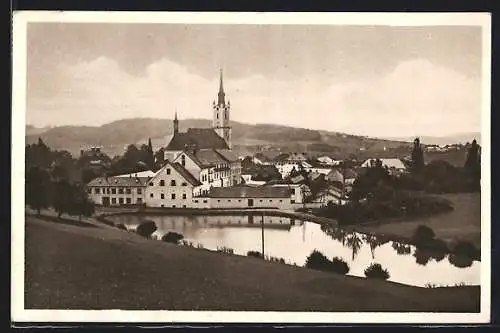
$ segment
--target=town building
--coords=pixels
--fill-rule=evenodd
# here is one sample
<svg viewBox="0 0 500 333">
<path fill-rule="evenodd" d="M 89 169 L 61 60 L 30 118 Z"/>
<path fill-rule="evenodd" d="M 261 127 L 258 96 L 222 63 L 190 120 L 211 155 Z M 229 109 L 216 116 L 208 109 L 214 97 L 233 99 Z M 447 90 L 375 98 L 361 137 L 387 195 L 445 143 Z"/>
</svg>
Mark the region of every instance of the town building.
<svg viewBox="0 0 500 333">
<path fill-rule="evenodd" d="M 406 167 L 404 163 L 400 159 L 396 158 L 380 158 L 382 159 L 378 159 L 381 163 L 383 167 L 387 169 L 391 174 L 399 174 L 406 171 Z M 360 165 L 362 166 L 360 167 L 367 168 L 376 166 L 377 160 L 377 159 L 368 159 Z"/>
<path fill-rule="evenodd" d="M 206 195 L 212 188 L 219 187 L 228 187 L 241 184 L 241 161 L 236 155 L 229 150 L 225 149 L 203 149 L 199 150 L 195 149 L 190 149 L 182 151 L 173 162 L 180 164 L 183 167 L 202 184 L 196 188 L 194 196 Z"/>
<path fill-rule="evenodd" d="M 255 187 L 242 185 L 242 186 L 229 187 L 225 188 L 215 188 L 208 194 L 210 208 L 231 208 L 235 209 L 246 208 L 268 208 L 286 210 L 293 210 L 293 205 L 291 201 L 291 194 L 290 189 L 286 187 L 264 186 Z"/>
<path fill-rule="evenodd" d="M 99 177 L 90 181 L 86 186 L 89 199 L 98 205 L 109 206 L 132 205 L 141 205 L 145 203 L 145 191 L 149 178 L 150 177 L 133 177 L 130 175 L 127 177 L 120 176 L 110 177 Z"/>
<path fill-rule="evenodd" d="M 202 186 L 201 182 L 197 179 L 182 166 L 178 163 L 166 161 L 168 162 L 151 178 L 147 182 L 147 186 L 145 192 L 146 206 L 149 207 L 187 208 L 192 206 L 193 193 L 196 192 L 195 188 Z"/>
</svg>

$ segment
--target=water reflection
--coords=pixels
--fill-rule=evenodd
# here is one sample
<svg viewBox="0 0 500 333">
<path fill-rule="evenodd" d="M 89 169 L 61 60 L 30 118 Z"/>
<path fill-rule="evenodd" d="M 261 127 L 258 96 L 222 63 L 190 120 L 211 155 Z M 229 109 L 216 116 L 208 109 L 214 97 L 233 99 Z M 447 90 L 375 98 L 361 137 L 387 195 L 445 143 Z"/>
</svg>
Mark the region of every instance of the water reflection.
<svg viewBox="0 0 500 333">
<path fill-rule="evenodd" d="M 364 270 L 373 262 L 379 263 L 390 272 L 390 281 L 421 286 L 431 283 L 437 285 L 472 284 L 479 284 L 479 262 L 418 248 L 398 242 L 391 242 L 386 238 L 346 231 L 339 228 L 323 226 L 313 223 L 281 217 L 256 215 L 226 216 L 136 216 L 126 215 L 113 217 L 115 223 L 122 223 L 132 229 L 146 219 L 155 221 L 158 229 L 153 236 L 159 239 L 168 232 L 177 232 L 183 234 L 186 244 L 215 251 L 219 248 L 233 249 L 236 255 L 247 255 L 248 251 L 262 251 L 262 223 L 264 227 L 265 257 L 283 258 L 285 262 L 303 266 L 307 258 L 313 250 L 317 249 L 330 259 L 339 257 L 346 261 L 350 268 L 349 275 L 364 277 Z"/>
</svg>

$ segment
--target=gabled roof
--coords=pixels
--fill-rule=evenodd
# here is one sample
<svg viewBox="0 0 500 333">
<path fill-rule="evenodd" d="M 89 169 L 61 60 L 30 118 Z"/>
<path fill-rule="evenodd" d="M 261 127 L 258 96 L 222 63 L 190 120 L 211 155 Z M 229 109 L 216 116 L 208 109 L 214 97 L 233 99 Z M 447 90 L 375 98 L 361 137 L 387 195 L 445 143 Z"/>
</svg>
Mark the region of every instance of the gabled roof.
<svg viewBox="0 0 500 333">
<path fill-rule="evenodd" d="M 187 170 L 178 163 L 171 163 L 171 166 L 187 181 L 191 184 L 191 185 L 196 186 L 202 185 L 202 183 L 197 179 Z"/>
<path fill-rule="evenodd" d="M 216 133 L 213 129 L 209 128 L 190 128 L 185 132 L 181 132 L 175 133 L 166 148 L 166 150 L 184 150 L 187 146 L 195 145 L 197 149 L 229 149 L 229 148 L 225 140 Z"/>
<path fill-rule="evenodd" d="M 153 177 L 156 173 L 150 170 L 146 170 L 148 171 L 143 171 L 134 173 L 119 175 L 113 176 L 116 177 Z"/>
<path fill-rule="evenodd" d="M 399 169 L 406 169 L 405 165 L 404 164 L 400 159 L 394 158 L 382 158 L 380 159 L 379 159 L 384 167 Z M 364 167 L 370 167 L 371 163 L 375 163 L 376 159 L 368 159 L 361 165 Z"/>
<path fill-rule="evenodd" d="M 227 163 L 227 160 L 222 156 L 212 149 L 204 149 L 202 150 L 198 150 L 192 154 L 199 162 L 203 166 L 213 166 L 217 164 Z"/>
<path fill-rule="evenodd" d="M 188 182 L 193 186 L 197 186 L 201 185 L 201 182 L 197 179 L 187 170 L 181 165 L 179 163 L 175 163 L 167 161 L 167 162 L 161 169 L 156 172 L 155 176 L 150 179 L 155 178 L 163 172 L 167 167 L 171 167 L 175 170 Z"/>
<path fill-rule="evenodd" d="M 229 162 L 236 162 L 239 160 L 238 156 L 231 151 L 232 150 L 224 149 L 216 149 L 216 152 Z"/>
<path fill-rule="evenodd" d="M 145 186 L 150 178 L 150 177 L 99 177 L 90 181 L 86 186 L 97 187 L 122 187 L 120 186 L 129 187 L 136 187 Z"/>
<path fill-rule="evenodd" d="M 214 188 L 210 191 L 208 196 L 214 198 L 288 198 L 292 195 L 289 189 L 285 187 L 261 186 L 257 187 L 247 186 L 235 186 L 233 187 L 224 187 Z"/>
</svg>

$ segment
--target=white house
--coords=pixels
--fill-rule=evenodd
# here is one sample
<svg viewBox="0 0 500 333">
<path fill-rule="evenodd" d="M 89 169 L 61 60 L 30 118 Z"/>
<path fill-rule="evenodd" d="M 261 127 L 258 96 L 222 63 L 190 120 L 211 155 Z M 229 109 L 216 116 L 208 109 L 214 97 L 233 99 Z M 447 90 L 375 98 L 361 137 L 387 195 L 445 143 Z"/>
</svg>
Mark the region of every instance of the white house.
<svg viewBox="0 0 500 333">
<path fill-rule="evenodd" d="M 149 177 L 134 177 L 130 176 L 100 177 L 96 178 L 90 181 L 86 186 L 89 199 L 93 201 L 97 205 L 110 206 L 133 205 L 143 204 L 145 201 L 145 190 Z"/>
<path fill-rule="evenodd" d="M 345 192 L 343 196 L 342 194 L 342 190 L 334 186 L 330 186 L 325 189 L 319 192 L 314 201 L 321 204 L 320 205 L 320 206 L 324 206 L 328 205 L 329 201 L 337 205 L 343 205 L 349 202 L 345 196 Z"/>
<path fill-rule="evenodd" d="M 383 167 L 387 168 L 391 173 L 396 173 L 403 172 L 407 169 L 406 168 L 405 164 L 400 160 L 402 159 L 394 158 L 383 158 L 379 159 L 381 162 Z M 362 163 L 361 167 L 365 167 L 366 168 L 375 166 L 377 159 L 369 159 Z"/>
<path fill-rule="evenodd" d="M 327 181 L 332 182 L 343 183 L 347 185 L 352 185 L 355 181 L 358 175 L 357 174 L 354 170 L 350 169 L 345 169 L 333 168 L 325 177 Z"/>
<path fill-rule="evenodd" d="M 342 162 L 337 160 L 336 160 L 328 156 L 320 156 L 322 157 L 318 157 L 317 160 L 318 162 L 324 165 L 331 166 L 339 165 Z"/>
<path fill-rule="evenodd" d="M 289 189 L 285 188 L 270 186 L 261 186 L 255 187 L 242 185 L 233 187 L 217 188 L 212 189 L 208 196 L 209 198 L 210 208 L 231 208 L 235 209 L 240 208 L 269 208 L 285 210 L 293 210 L 293 206 L 291 202 L 291 193 Z"/>
<path fill-rule="evenodd" d="M 167 162 L 148 182 L 145 193 L 147 207 L 160 207 L 183 208 L 187 208 L 192 206 L 192 201 L 194 189 L 202 185 L 200 181 L 196 179 L 193 175 L 178 163 Z"/>
<path fill-rule="evenodd" d="M 241 183 L 241 162 L 236 155 L 227 150 L 204 149 L 200 150 L 185 150 L 180 152 L 174 162 L 178 163 L 182 166 L 200 182 L 202 186 L 196 187 L 195 196 L 201 195 L 205 195 L 209 192 L 211 188 L 218 187 L 227 187 L 236 185 Z"/>
</svg>

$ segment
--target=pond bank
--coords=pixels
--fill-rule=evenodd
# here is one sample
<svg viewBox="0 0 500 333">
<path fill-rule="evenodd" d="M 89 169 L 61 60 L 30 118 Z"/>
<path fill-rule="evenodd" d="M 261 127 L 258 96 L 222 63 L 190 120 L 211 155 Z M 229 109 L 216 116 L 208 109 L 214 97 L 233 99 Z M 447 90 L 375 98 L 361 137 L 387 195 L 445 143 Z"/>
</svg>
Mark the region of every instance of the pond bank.
<svg viewBox="0 0 500 333">
<path fill-rule="evenodd" d="M 161 310 L 325 311 L 417 312 L 479 312 L 480 287 L 425 288 L 413 287 L 385 281 L 370 280 L 316 271 L 304 268 L 266 262 L 257 258 L 227 255 L 148 240 L 132 233 L 112 228 L 82 228 L 74 225 L 46 223 L 32 216 L 26 216 L 26 269 L 25 303 L 27 309 L 87 309 Z"/>
</svg>

